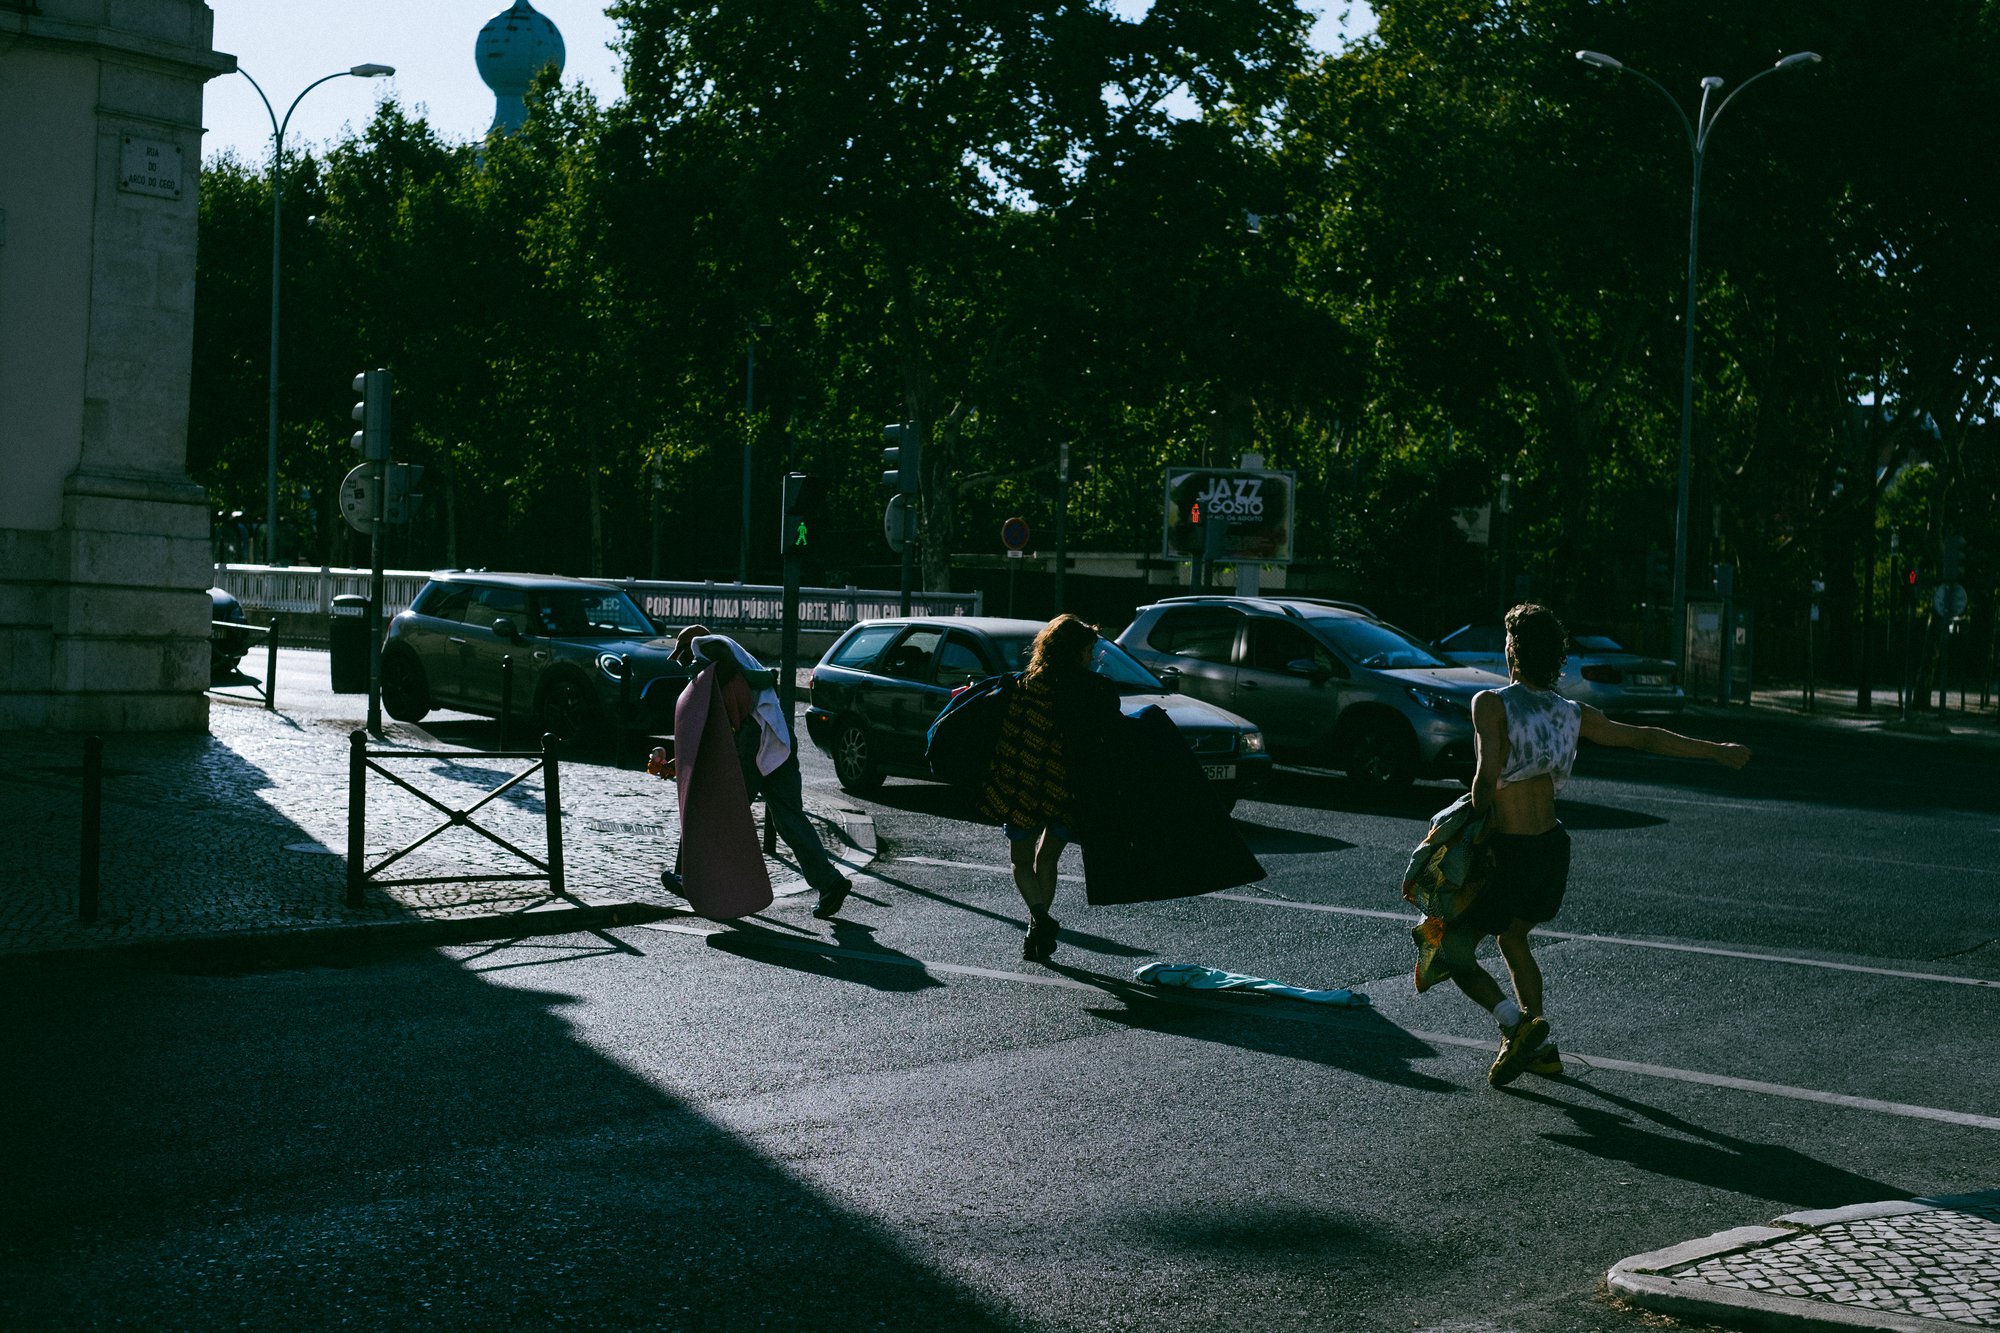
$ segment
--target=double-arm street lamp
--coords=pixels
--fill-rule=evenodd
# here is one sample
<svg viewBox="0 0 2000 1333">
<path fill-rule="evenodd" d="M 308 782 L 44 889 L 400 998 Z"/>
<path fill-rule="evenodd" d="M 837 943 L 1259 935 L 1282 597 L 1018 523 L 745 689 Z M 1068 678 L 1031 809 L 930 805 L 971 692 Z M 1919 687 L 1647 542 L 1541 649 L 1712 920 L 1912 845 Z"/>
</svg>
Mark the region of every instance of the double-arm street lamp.
<svg viewBox="0 0 2000 1333">
<path fill-rule="evenodd" d="M 238 69 L 258 93 L 270 117 L 273 134 L 271 184 L 273 208 L 267 442 L 267 490 L 265 514 L 266 564 L 277 563 L 278 535 L 277 498 L 279 412 L 279 358 L 282 179 L 283 136 L 291 115 L 307 93 L 322 84 L 341 77 L 373 78 L 395 74 L 394 67 L 382 64 L 363 64 L 319 78 L 297 94 L 281 121 L 261 86 L 246 70 Z"/>
<path fill-rule="evenodd" d="M 1590 65 L 1615 72 L 1632 74 L 1658 90 L 1671 106 L 1685 130 L 1692 155 L 1692 177 L 1684 325 L 1684 345 L 1672 600 L 1672 618 L 1675 660 L 1684 664 L 1689 530 L 1690 481 L 1698 247 L 1702 170 L 1707 142 L 1717 119 L 1735 97 L 1764 76 L 1818 62 L 1822 57 L 1810 51 L 1790 54 L 1743 82 L 1711 109 L 1711 97 L 1724 86 L 1722 79 L 1712 76 L 1701 79 L 1701 98 L 1696 116 L 1691 122 L 1673 94 L 1657 80 L 1600 52 L 1579 50 L 1575 58 Z"/>
</svg>

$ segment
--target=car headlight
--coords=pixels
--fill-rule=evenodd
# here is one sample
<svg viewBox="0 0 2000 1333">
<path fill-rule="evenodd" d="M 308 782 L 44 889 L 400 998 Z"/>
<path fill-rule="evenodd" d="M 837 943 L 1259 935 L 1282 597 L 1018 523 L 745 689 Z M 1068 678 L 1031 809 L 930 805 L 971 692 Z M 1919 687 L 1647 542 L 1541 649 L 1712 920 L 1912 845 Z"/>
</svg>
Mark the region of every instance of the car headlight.
<svg viewBox="0 0 2000 1333">
<path fill-rule="evenodd" d="M 624 659 L 617 654 L 607 653 L 602 653 L 597 656 L 596 662 L 600 669 L 606 676 L 615 681 L 624 679 Z"/>
<path fill-rule="evenodd" d="M 1460 719 L 1470 719 L 1470 709 L 1468 704 L 1455 695 L 1409 686 L 1407 691 L 1411 699 L 1427 710 L 1445 716 Z"/>
<path fill-rule="evenodd" d="M 1262 754 L 1265 750 L 1265 741 L 1260 731 L 1252 730 L 1242 735 L 1239 740 L 1239 751 L 1243 754 Z"/>
</svg>

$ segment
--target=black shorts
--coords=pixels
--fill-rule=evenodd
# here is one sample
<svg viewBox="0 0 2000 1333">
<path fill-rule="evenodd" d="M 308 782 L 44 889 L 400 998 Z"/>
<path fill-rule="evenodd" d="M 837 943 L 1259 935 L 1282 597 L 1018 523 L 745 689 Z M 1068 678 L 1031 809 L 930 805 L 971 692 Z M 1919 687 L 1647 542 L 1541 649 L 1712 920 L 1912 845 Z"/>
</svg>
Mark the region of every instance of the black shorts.
<svg viewBox="0 0 2000 1333">
<path fill-rule="evenodd" d="M 1490 841 L 1496 857 L 1494 872 L 1468 911 L 1455 925 L 1468 926 L 1484 934 L 1500 934 L 1517 919 L 1541 924 L 1553 919 L 1559 912 L 1565 893 L 1570 861 L 1570 839 L 1561 825 L 1546 832 L 1532 835 L 1497 834 Z"/>
</svg>

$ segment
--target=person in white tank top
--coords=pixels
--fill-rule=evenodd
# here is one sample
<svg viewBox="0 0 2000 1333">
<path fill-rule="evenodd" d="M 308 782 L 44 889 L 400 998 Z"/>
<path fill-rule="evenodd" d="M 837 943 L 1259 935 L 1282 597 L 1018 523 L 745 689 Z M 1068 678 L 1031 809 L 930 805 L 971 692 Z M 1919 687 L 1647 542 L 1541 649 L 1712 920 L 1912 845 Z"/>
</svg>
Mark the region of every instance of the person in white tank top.
<svg viewBox="0 0 2000 1333">
<path fill-rule="evenodd" d="M 1493 870 L 1477 897 L 1445 930 L 1440 952 L 1457 987 L 1494 1015 L 1503 1039 L 1489 1073 L 1489 1083 L 1500 1087 L 1527 1071 L 1552 1077 L 1561 1073 L 1560 1055 L 1543 1010 L 1543 976 L 1527 940 L 1533 927 L 1556 917 L 1566 890 L 1570 857 L 1569 837 L 1555 814 L 1554 797 L 1569 778 L 1580 740 L 1663 755 L 1707 759 L 1738 770 L 1751 758 L 1747 746 L 1700 740 L 1663 729 L 1615 723 L 1596 709 L 1565 698 L 1553 690 L 1567 655 L 1568 635 L 1552 610 L 1524 603 L 1506 613 L 1506 654 L 1511 684 L 1475 695 L 1472 711 L 1476 737 L 1476 763 L 1472 794 L 1474 809 L 1486 817 L 1485 844 L 1493 850 Z M 1487 934 L 1495 937 L 1515 992 L 1509 998 L 1475 958 L 1476 947 Z"/>
</svg>

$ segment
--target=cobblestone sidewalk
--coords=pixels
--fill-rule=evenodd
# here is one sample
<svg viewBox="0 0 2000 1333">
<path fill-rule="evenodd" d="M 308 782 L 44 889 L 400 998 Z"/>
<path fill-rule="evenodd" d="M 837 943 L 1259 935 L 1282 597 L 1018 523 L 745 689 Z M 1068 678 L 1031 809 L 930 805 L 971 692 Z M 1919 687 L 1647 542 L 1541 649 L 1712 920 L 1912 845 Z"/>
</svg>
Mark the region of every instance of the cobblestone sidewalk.
<svg viewBox="0 0 2000 1333">
<path fill-rule="evenodd" d="M 78 920 L 82 739 L 43 733 L 0 733 L 0 959 L 140 944 L 445 922 L 478 923 L 529 933 L 665 914 L 686 904 L 661 888 L 657 873 L 672 862 L 677 829 L 671 785 L 642 772 L 574 761 L 561 764 L 566 899 L 553 898 L 546 880 L 503 879 L 534 868 L 464 826 L 450 827 L 384 873 L 392 879 L 471 875 L 463 882 L 369 887 L 359 910 L 344 906 L 350 719 L 216 702 L 209 735 L 116 735 L 105 738 L 99 915 L 91 924 Z M 410 754 L 385 765 L 454 810 L 468 809 L 532 762 L 453 753 L 422 729 L 392 723 L 371 746 Z M 448 817 L 374 773 L 367 788 L 366 862 L 371 868 Z M 545 860 L 548 839 L 539 772 L 480 808 L 471 818 L 522 850 Z M 872 855 L 872 827 L 855 812 L 832 806 L 812 811 L 830 852 L 852 868 Z M 788 860 L 768 859 L 775 890 L 785 896 L 805 889 Z"/>
<path fill-rule="evenodd" d="M 1899 1330 L 2000 1328 L 2000 1190 L 1985 1193 L 1905 1202 L 1895 1201 L 1780 1217 L 1769 1227 L 1746 1227 L 1624 1261 L 1610 1272 L 1611 1288 L 1647 1309 L 1726 1321 L 1754 1319 L 1762 1326 Z"/>
</svg>

